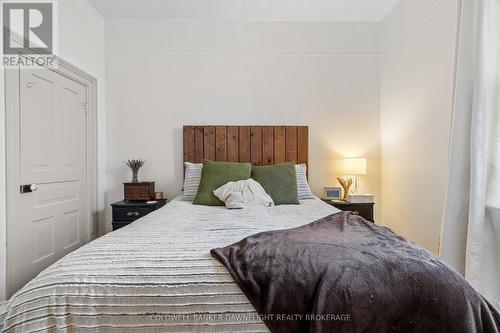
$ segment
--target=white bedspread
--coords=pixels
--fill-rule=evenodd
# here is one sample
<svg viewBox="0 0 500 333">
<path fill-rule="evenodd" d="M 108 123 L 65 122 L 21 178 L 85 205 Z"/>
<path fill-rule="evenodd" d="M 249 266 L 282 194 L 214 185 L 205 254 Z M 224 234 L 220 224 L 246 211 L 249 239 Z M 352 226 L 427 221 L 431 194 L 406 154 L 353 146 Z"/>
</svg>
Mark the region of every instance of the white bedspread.
<svg viewBox="0 0 500 333">
<path fill-rule="evenodd" d="M 318 199 L 302 201 L 300 205 L 287 205 L 272 207 L 254 207 L 241 210 L 229 210 L 223 207 L 196 206 L 179 199 L 175 199 L 164 207 L 125 227 L 100 238 L 71 253 L 42 272 L 0 307 L 0 323 L 6 332 L 54 331 L 60 329 L 71 331 L 100 331 L 214 332 L 251 332 L 268 331 L 250 303 L 223 266 L 209 254 L 210 249 L 225 246 L 257 232 L 294 227 L 308 223 L 339 211 Z"/>
</svg>

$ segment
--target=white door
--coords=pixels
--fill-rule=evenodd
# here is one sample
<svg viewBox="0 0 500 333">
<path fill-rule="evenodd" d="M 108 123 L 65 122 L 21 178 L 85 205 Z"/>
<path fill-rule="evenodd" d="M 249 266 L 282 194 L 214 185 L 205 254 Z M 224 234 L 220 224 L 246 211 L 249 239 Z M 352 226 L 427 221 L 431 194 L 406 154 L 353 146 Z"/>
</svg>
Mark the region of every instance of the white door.
<svg viewBox="0 0 500 333">
<path fill-rule="evenodd" d="M 18 219 L 12 229 L 12 248 L 13 270 L 11 290 L 16 291 L 34 277 L 41 271 L 68 253 L 76 249 L 88 241 L 91 230 L 91 221 L 87 204 L 86 135 L 86 87 L 69 78 L 48 69 L 21 69 L 20 73 L 19 156 L 19 177 L 20 187 L 18 205 Z"/>
</svg>

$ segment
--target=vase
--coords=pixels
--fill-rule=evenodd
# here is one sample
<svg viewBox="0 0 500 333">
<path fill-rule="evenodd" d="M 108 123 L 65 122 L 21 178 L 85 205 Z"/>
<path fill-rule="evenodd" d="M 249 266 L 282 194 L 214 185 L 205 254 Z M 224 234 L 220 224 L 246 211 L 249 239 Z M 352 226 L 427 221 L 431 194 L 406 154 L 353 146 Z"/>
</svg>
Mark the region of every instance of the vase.
<svg viewBox="0 0 500 333">
<path fill-rule="evenodd" d="M 132 183 L 136 183 L 140 182 L 138 180 L 138 170 L 132 170 L 132 174 L 133 180 L 132 178 Z"/>
</svg>

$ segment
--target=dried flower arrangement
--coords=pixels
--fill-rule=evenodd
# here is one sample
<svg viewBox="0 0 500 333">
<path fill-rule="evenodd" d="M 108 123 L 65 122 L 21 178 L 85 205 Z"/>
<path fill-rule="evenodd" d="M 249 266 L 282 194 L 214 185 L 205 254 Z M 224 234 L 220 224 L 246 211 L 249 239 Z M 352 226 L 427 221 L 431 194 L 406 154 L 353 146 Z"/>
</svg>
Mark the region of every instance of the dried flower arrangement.
<svg viewBox="0 0 500 333">
<path fill-rule="evenodd" d="M 342 187 L 344 191 L 342 200 L 346 200 L 350 190 L 351 184 L 352 186 L 353 181 L 351 178 L 347 178 L 337 177 L 337 181 L 339 182 Z"/>
<path fill-rule="evenodd" d="M 132 182 L 133 183 L 137 183 L 138 181 L 138 172 L 140 168 L 144 165 L 145 161 L 140 159 L 134 159 L 130 160 L 124 161 L 124 164 L 128 166 L 131 169 L 133 177 Z"/>
</svg>

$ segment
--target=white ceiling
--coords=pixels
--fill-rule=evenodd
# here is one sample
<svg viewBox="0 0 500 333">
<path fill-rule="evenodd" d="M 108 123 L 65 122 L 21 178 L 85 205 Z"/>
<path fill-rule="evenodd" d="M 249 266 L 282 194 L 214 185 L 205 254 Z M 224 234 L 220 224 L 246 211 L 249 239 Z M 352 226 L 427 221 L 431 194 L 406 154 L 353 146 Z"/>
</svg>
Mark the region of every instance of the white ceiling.
<svg viewBox="0 0 500 333">
<path fill-rule="evenodd" d="M 324 21 L 347 22 L 380 22 L 400 0 L 89 0 L 106 19 L 150 19 L 173 20 L 221 20 L 264 21 Z"/>
</svg>

